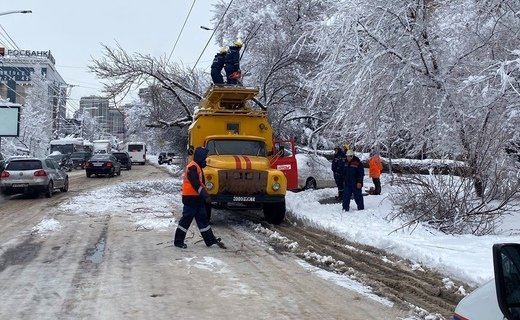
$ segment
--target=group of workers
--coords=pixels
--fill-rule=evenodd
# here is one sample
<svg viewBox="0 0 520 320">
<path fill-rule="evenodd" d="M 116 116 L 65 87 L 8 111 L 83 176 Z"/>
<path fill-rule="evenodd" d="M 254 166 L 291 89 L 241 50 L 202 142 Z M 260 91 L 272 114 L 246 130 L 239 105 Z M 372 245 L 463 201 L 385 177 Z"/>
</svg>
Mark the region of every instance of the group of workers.
<svg viewBox="0 0 520 320">
<path fill-rule="evenodd" d="M 343 148 L 337 147 L 334 149 L 335 153 L 332 162 L 332 169 L 334 176 L 335 182 L 338 188 L 338 196 L 335 198 L 342 201 L 342 207 L 344 211 L 350 211 L 350 200 L 353 197 L 359 211 L 364 209 L 364 204 L 362 188 L 363 188 L 364 168 L 362 162 L 355 154 L 348 144 L 344 144 Z M 370 155 L 368 162 L 369 168 L 369 174 L 375 186 L 369 190 L 369 194 L 377 195 L 381 194 L 381 187 L 380 176 L 383 168 L 379 154 L 374 150 Z"/>
<path fill-rule="evenodd" d="M 194 218 L 202 237 L 207 246 L 211 246 L 215 244 L 222 248 L 226 248 L 220 238 L 215 237 L 209 224 L 208 217 L 206 210 L 206 204 L 210 204 L 211 200 L 208 192 L 206 189 L 203 169 L 206 165 L 206 160 L 209 150 L 203 147 L 198 147 L 193 152 L 193 158 L 187 165 L 183 175 L 182 190 L 182 195 L 183 211 L 174 235 L 174 246 L 181 248 L 186 248 L 185 239 L 189 228 Z M 343 148 L 336 147 L 334 157 L 332 163 L 332 169 L 335 181 L 338 188 L 338 194 L 337 199 L 342 200 L 342 207 L 344 211 L 349 211 L 351 198 L 354 198 L 358 210 L 364 210 L 364 203 L 362 190 L 363 186 L 364 170 L 362 162 L 348 145 L 344 145 Z M 378 152 L 372 152 L 368 161 L 369 167 L 369 176 L 372 178 L 375 188 L 371 189 L 371 194 L 379 195 L 381 192 L 381 187 L 380 176 L 383 168 Z"/>
<path fill-rule="evenodd" d="M 237 85 L 241 76 L 241 72 L 239 64 L 240 56 L 240 50 L 242 47 L 242 43 L 240 40 L 236 40 L 230 48 L 223 47 L 215 56 L 211 66 L 211 74 L 212 80 L 215 85 L 221 85 L 225 84 L 224 79 L 222 73 L 222 69 L 224 69 L 226 77 L 226 84 L 231 85 Z"/>
</svg>

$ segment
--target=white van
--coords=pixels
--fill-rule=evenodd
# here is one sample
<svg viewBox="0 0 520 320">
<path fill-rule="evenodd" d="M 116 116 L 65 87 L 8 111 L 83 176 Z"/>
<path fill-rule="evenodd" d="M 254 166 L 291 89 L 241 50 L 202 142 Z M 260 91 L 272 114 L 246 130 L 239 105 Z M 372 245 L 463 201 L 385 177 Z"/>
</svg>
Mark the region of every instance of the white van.
<svg viewBox="0 0 520 320">
<path fill-rule="evenodd" d="M 138 163 L 142 165 L 146 164 L 146 155 L 147 151 L 146 144 L 143 142 L 128 142 L 126 145 L 125 151 L 130 155 L 130 159 L 132 163 Z"/>
<path fill-rule="evenodd" d="M 497 244 L 493 245 L 494 272 L 495 276 L 494 280 L 489 281 L 477 289 L 460 301 L 455 310 L 453 320 L 520 320 L 520 244 Z"/>
</svg>

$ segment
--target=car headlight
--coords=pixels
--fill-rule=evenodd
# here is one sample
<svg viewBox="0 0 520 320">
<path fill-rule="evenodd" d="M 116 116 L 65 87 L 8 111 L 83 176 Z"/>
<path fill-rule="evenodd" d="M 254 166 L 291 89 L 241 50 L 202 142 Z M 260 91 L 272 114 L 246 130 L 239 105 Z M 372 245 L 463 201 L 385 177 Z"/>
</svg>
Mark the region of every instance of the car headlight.
<svg viewBox="0 0 520 320">
<path fill-rule="evenodd" d="M 208 190 L 212 190 L 214 186 L 214 185 L 211 181 L 207 181 L 209 182 L 206 182 L 206 187 Z"/>
<path fill-rule="evenodd" d="M 277 182 L 275 182 L 272 184 L 272 188 L 274 191 L 278 191 L 280 188 L 280 184 Z"/>
</svg>

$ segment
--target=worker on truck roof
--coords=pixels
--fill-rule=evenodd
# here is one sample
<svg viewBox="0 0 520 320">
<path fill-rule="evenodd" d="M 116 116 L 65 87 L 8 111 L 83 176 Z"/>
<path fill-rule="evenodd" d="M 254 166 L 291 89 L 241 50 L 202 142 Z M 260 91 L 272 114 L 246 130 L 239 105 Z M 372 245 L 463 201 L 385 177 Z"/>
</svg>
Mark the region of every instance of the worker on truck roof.
<svg viewBox="0 0 520 320">
<path fill-rule="evenodd" d="M 215 56 L 211 66 L 211 75 L 213 83 L 217 85 L 221 85 L 224 84 L 224 80 L 222 74 L 222 69 L 224 68 L 225 60 L 226 56 L 228 52 L 228 49 L 224 47 L 223 46 Z"/>
<path fill-rule="evenodd" d="M 233 44 L 234 45 L 229 47 L 229 51 L 225 58 L 225 63 L 224 67 L 226 75 L 227 84 L 237 84 L 240 78 L 241 74 L 239 63 L 240 57 L 240 50 L 242 47 L 242 43 L 240 40 L 236 40 Z"/>
</svg>

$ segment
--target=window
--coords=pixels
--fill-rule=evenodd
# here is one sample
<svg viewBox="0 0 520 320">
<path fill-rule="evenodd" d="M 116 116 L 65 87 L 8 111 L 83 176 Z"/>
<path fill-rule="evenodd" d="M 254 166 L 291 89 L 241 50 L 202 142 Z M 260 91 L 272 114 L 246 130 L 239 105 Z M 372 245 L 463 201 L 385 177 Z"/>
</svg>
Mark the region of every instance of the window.
<svg viewBox="0 0 520 320">
<path fill-rule="evenodd" d="M 128 145 L 128 151 L 131 152 L 142 152 L 144 148 L 145 147 L 141 144 L 132 144 Z"/>
<path fill-rule="evenodd" d="M 264 141 L 238 140 L 209 140 L 206 147 L 207 147 L 209 151 L 209 155 L 240 155 L 259 156 L 266 157 L 266 147 Z"/>
<path fill-rule="evenodd" d="M 19 161 L 10 161 L 7 166 L 5 170 L 21 171 L 26 170 L 34 170 L 43 169 L 41 161 L 37 160 L 21 160 Z"/>
</svg>

